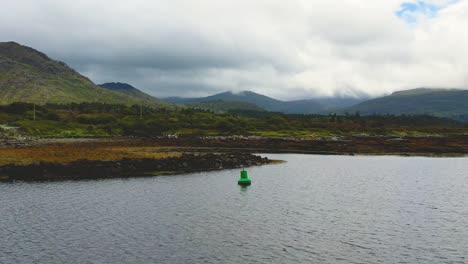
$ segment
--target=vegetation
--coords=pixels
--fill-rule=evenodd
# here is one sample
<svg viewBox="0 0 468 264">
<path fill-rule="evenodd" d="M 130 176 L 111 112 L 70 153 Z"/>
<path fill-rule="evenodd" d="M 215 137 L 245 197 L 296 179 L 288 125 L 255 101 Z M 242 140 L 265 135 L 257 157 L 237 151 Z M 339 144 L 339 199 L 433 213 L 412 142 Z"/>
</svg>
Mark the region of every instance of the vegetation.
<svg viewBox="0 0 468 264">
<path fill-rule="evenodd" d="M 248 110 L 259 111 L 263 111 L 265 110 L 261 108 L 254 104 L 240 101 L 232 101 L 216 100 L 212 100 L 214 101 L 198 102 L 186 103 L 185 105 L 190 108 L 210 110 L 215 112 L 218 113 L 228 112 L 234 110 Z"/>
<path fill-rule="evenodd" d="M 406 91 L 396 92 L 391 95 L 367 101 L 347 109 L 343 111 L 353 112 L 358 111 L 363 115 L 376 114 L 388 114 L 399 115 L 403 114 L 424 115 L 431 115 L 450 118 L 464 122 L 468 122 L 468 91 L 464 90 L 452 90 L 420 88 Z"/>
<path fill-rule="evenodd" d="M 252 135 L 275 136 L 293 136 L 306 137 L 352 135 L 434 135 L 465 134 L 468 127 L 453 120 L 428 116 L 362 116 L 358 114 L 350 115 L 290 115 L 261 111 L 234 110 L 224 114 L 216 114 L 210 111 L 193 109 L 157 109 L 148 107 L 117 105 L 97 103 L 49 104 L 42 106 L 36 106 L 36 120 L 33 120 L 34 105 L 26 103 L 16 103 L 6 106 L 0 106 L 0 123 L 13 127 L 19 127 L 19 131 L 28 135 L 46 137 L 77 137 L 100 136 L 154 136 L 171 134 L 212 135 Z"/>
<path fill-rule="evenodd" d="M 340 114 L 360 112 L 361 115 L 430 115 L 441 117 L 449 118 L 463 122 L 468 122 L 468 90 L 419 88 L 405 91 L 396 92 L 389 96 L 368 100 L 364 98 L 359 99 L 355 98 L 319 98 L 307 100 L 287 101 L 281 101 L 263 95 L 248 91 L 238 93 L 226 92 L 202 98 L 182 98 L 174 97 L 164 99 L 169 102 L 186 105 L 192 107 L 211 109 L 216 111 L 232 101 L 243 102 L 259 106 L 267 111 L 295 114 L 321 114 L 340 113 Z M 247 107 L 239 105 L 236 109 L 249 110 L 253 110 Z M 217 101 L 217 105 L 213 107 L 207 102 Z M 231 107 L 225 107 L 226 110 L 235 110 Z"/>
<path fill-rule="evenodd" d="M 160 105 L 165 104 L 158 99 L 145 93 L 134 87 L 126 83 L 112 82 L 113 83 L 108 83 L 100 84 L 99 87 L 101 87 L 111 91 L 126 95 L 135 99 L 140 100 L 146 102 L 150 104 L 151 103 L 158 105 Z M 166 107 L 170 106 L 166 103 Z"/>
<path fill-rule="evenodd" d="M 264 95 L 249 91 L 244 91 L 237 93 L 229 92 L 225 92 L 206 97 L 196 98 L 188 98 L 172 97 L 164 99 L 167 102 L 186 105 L 190 107 L 201 105 L 204 106 L 199 108 L 207 108 L 205 103 L 214 102 L 218 102 L 218 106 L 215 108 L 208 108 L 215 110 L 224 104 L 229 105 L 229 102 L 241 102 L 248 103 L 248 105 L 238 105 L 236 109 L 251 110 L 252 105 L 258 106 L 258 107 L 268 111 L 288 113 L 311 114 L 323 113 L 327 114 L 336 110 L 337 109 L 356 104 L 364 100 L 363 99 L 351 98 L 320 98 L 305 100 L 287 101 L 283 101 L 268 97 Z M 225 109 L 235 109 L 232 107 L 225 107 Z"/>
<path fill-rule="evenodd" d="M 64 63 L 50 59 L 47 55 L 28 47 L 23 46 L 13 42 L 0 42 L 0 104 L 7 104 L 15 102 L 27 102 L 39 104 L 50 103 L 93 102 L 100 102 L 132 105 L 135 104 L 144 104 L 150 106 L 157 107 L 161 106 L 168 107 L 168 104 L 161 103 L 153 100 L 145 100 L 105 89 L 97 86 Z"/>
<path fill-rule="evenodd" d="M 127 159 L 158 159 L 181 156 L 181 152 L 169 151 L 165 151 L 158 147 L 124 146 L 111 145 L 103 143 L 93 143 L 91 148 L 91 143 L 84 143 L 78 144 L 54 144 L 45 146 L 25 148 L 0 148 L 0 166 L 8 164 L 25 165 L 42 162 L 53 163 L 67 163 L 80 160 L 94 160 L 109 161 Z"/>
</svg>

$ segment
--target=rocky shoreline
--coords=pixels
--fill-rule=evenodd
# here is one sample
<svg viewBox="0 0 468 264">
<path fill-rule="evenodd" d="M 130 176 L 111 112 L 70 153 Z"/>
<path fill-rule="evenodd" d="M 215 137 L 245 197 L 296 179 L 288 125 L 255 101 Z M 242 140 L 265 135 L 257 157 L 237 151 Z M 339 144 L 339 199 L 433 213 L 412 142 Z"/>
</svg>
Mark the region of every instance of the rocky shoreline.
<svg viewBox="0 0 468 264">
<path fill-rule="evenodd" d="M 273 162 L 250 153 L 298 153 L 328 155 L 391 155 L 414 156 L 460 157 L 468 155 L 468 135 L 457 135 L 459 136 L 407 137 L 360 136 L 321 138 L 291 138 L 235 137 L 181 137 L 173 136 L 145 138 L 125 137 L 105 138 L 29 139 L 15 139 L 11 145 L 3 145 L 0 137 L 0 181 L 33 181 L 91 179 L 145 176 L 228 169 L 267 164 Z M 11 144 L 11 137 L 5 137 Z"/>
<path fill-rule="evenodd" d="M 295 153 L 329 155 L 390 155 L 413 156 L 466 156 L 468 153 L 468 135 L 459 135 L 455 136 L 407 136 L 403 137 L 387 136 L 354 136 L 311 138 L 296 138 L 292 137 L 286 138 L 246 137 L 189 137 L 167 138 L 162 137 L 149 139 L 145 139 L 145 143 L 153 145 L 172 147 L 176 148 L 182 146 L 195 149 L 204 148 L 210 151 L 240 151 L 258 153 Z M 137 138 L 132 144 L 141 144 Z"/>
<path fill-rule="evenodd" d="M 272 160 L 248 153 L 222 153 L 216 154 L 210 153 L 208 154 L 184 154 L 179 157 L 166 158 L 162 159 L 126 159 L 115 161 L 102 161 L 82 160 L 69 163 L 43 163 L 27 165 L 10 165 L 0 166 L 0 181 L 44 181 L 67 180 L 137 177 L 161 175 L 166 174 L 175 174 L 204 171 L 220 170 L 262 165 L 272 163 Z"/>
<path fill-rule="evenodd" d="M 142 147 L 143 146 L 171 148 L 176 151 L 189 152 L 237 152 L 260 153 L 295 153 L 329 155 L 348 155 L 352 154 L 363 155 L 390 155 L 413 156 L 468 156 L 468 135 L 436 136 L 354 136 L 303 138 L 291 137 L 275 138 L 252 136 L 214 136 L 210 137 L 194 136 L 166 136 L 141 138 L 137 137 L 101 137 L 79 138 L 39 138 L 17 137 L 2 137 L 0 131 L 0 148 L 28 148 L 37 146 L 62 145 L 73 145 L 82 144 L 91 147 L 97 145 Z"/>
<path fill-rule="evenodd" d="M 19 147 L 30 146 L 36 143 L 38 141 L 32 138 L 19 135 L 9 135 L 11 134 L 5 132 L 1 126 L 0 129 L 0 148 L 5 147 Z"/>
</svg>

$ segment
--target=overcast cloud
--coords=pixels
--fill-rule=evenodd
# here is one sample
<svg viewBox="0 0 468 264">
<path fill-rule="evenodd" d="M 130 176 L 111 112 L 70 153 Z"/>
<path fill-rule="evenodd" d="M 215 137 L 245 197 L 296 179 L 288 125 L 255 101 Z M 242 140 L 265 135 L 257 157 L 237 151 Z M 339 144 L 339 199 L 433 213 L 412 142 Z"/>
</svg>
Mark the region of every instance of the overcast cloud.
<svg viewBox="0 0 468 264">
<path fill-rule="evenodd" d="M 127 82 L 156 96 L 201 96 L 229 90 L 249 90 L 284 99 L 319 96 L 368 94 L 375 96 L 398 90 L 420 87 L 468 87 L 468 2 L 449 0 L 404 1 L 392 0 L 202 0 L 82 0 L 78 1 L 60 0 L 2 0 L 0 12 L 0 41 L 12 40 L 41 50 L 55 59 L 64 61 L 97 83 L 113 81 Z"/>
</svg>

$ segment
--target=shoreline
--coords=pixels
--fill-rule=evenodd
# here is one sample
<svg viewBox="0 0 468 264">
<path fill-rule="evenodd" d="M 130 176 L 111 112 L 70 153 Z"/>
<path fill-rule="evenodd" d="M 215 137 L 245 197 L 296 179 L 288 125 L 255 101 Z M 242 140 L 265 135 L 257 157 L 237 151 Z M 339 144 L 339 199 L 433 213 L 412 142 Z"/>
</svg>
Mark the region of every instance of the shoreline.
<svg viewBox="0 0 468 264">
<path fill-rule="evenodd" d="M 235 136 L 229 137 L 160 137 L 146 138 L 126 137 L 104 138 L 30 139 L 24 144 L 0 145 L 0 181 L 36 181 L 138 177 L 230 169 L 275 163 L 274 161 L 254 155 L 256 153 L 281 153 L 323 155 L 393 156 L 448 157 L 466 157 L 468 153 L 468 135 L 440 137 L 366 137 L 360 136 L 306 139 L 302 138 L 272 138 Z"/>
<path fill-rule="evenodd" d="M 81 180 L 119 178 L 148 177 L 163 175 L 170 175 L 230 169 L 243 168 L 272 164 L 280 162 L 248 153 L 220 153 L 218 154 L 202 154 L 198 155 L 190 154 L 183 154 L 179 157 L 174 157 L 159 159 L 126 159 L 110 161 L 86 160 L 80 160 L 69 163 L 44 163 L 25 165 L 8 165 L 0 166 L 0 182 L 5 182 L 22 181 L 26 182 L 49 181 Z"/>
<path fill-rule="evenodd" d="M 218 152 L 283 153 L 312 154 L 325 155 L 385 155 L 449 157 L 457 156 L 462 157 L 468 155 L 468 135 L 457 135 L 453 136 L 407 136 L 403 137 L 389 136 L 355 136 L 303 138 L 287 137 L 276 138 L 252 136 L 215 136 L 211 137 L 197 136 L 187 136 L 179 137 L 175 136 L 145 137 L 92 137 L 70 138 L 29 138 L 9 140 L 7 144 L 0 139 L 0 150 L 5 149 L 26 149 L 59 145 L 81 145 L 85 147 L 102 146 L 143 147 L 157 147 L 186 152 Z"/>
</svg>

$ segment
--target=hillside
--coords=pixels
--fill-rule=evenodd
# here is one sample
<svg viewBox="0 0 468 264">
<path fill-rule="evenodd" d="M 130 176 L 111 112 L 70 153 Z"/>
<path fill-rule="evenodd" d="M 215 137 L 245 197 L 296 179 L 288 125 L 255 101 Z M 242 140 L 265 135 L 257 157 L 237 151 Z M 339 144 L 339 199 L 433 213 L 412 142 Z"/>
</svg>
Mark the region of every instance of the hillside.
<svg viewBox="0 0 468 264">
<path fill-rule="evenodd" d="M 7 104 L 15 102 L 29 102 L 39 104 L 50 103 L 95 102 L 125 104 L 143 104 L 155 106 L 159 106 L 159 103 L 151 102 L 151 103 L 134 98 L 124 94 L 111 91 L 97 86 L 87 78 L 83 76 L 62 62 L 53 60 L 43 53 L 29 47 L 23 46 L 14 42 L 0 42 L 0 104 Z"/>
<path fill-rule="evenodd" d="M 244 102 L 255 105 L 265 110 L 275 112 L 281 112 L 291 114 L 315 114 L 322 113 L 327 114 L 339 108 L 352 105 L 362 101 L 363 100 L 352 98 L 318 98 L 305 100 L 287 101 L 282 101 L 250 91 L 244 91 L 239 93 L 225 92 L 206 97 L 198 98 L 187 98 L 173 97 L 162 99 L 165 101 L 178 104 L 190 104 L 194 103 L 215 101 Z"/>
<path fill-rule="evenodd" d="M 281 112 L 292 114 L 327 114 L 332 113 L 338 111 L 342 108 L 351 106 L 364 101 L 364 99 L 354 98 L 346 98 L 332 97 L 330 98 L 318 98 L 312 99 L 291 101 L 287 101 L 283 108 Z"/>
<path fill-rule="evenodd" d="M 125 83 L 115 82 L 111 82 L 109 83 L 100 84 L 99 86 L 108 90 L 126 95 L 136 99 L 145 101 L 149 103 L 161 104 L 165 104 L 159 100 L 159 99 L 145 93 L 134 87 L 130 85 Z"/>
<path fill-rule="evenodd" d="M 204 102 L 217 100 L 230 101 L 246 102 L 252 104 L 270 111 L 277 111 L 285 106 L 285 102 L 278 100 L 256 93 L 249 91 L 241 91 L 243 92 L 236 93 L 230 92 L 226 92 L 210 96 L 204 98 L 194 99 L 195 102 Z"/>
<path fill-rule="evenodd" d="M 342 110 L 351 113 L 359 112 L 364 115 L 379 114 L 393 114 L 397 115 L 408 114 L 414 115 L 421 114 L 431 115 L 450 118 L 462 121 L 468 121 L 468 90 L 456 90 L 419 88 L 410 90 L 396 92 L 390 95 L 367 101 Z"/>
<path fill-rule="evenodd" d="M 232 110 L 240 110 L 261 111 L 265 111 L 264 109 L 257 106 L 257 105 L 245 102 L 239 101 L 230 101 L 218 100 L 214 100 L 212 101 L 200 102 L 196 102 L 186 103 L 185 105 L 192 108 L 210 110 L 215 112 L 220 113 L 228 112 Z"/>
</svg>

